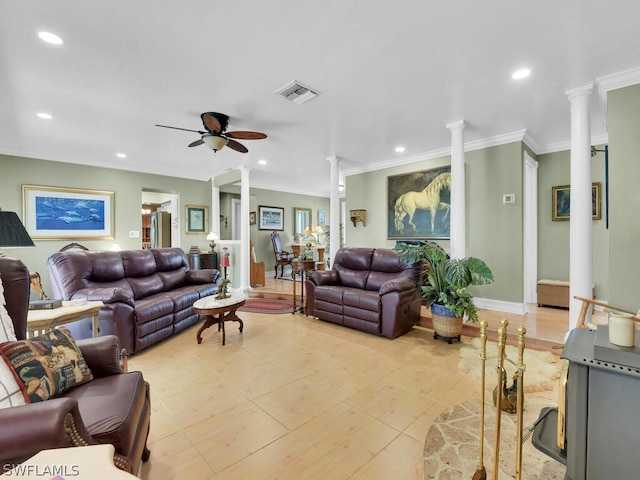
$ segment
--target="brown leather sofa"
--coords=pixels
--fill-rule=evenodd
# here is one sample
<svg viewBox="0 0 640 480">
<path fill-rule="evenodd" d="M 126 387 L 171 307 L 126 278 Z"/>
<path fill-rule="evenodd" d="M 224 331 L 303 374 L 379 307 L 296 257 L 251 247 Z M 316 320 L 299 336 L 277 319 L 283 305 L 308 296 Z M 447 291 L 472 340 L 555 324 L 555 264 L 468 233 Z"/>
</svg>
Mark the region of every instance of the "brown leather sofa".
<svg viewBox="0 0 640 480">
<path fill-rule="evenodd" d="M 150 424 L 150 408 L 149 385 L 145 382 L 141 372 L 125 372 L 120 365 L 120 349 L 116 336 L 107 336 L 99 338 L 76 341 L 93 375 L 93 380 L 65 391 L 60 396 L 44 401 L 0 409 L 0 465 L 23 462 L 42 450 L 98 444 L 113 444 L 115 448 L 114 462 L 120 469 L 136 474 L 142 461 L 146 461 L 151 455 L 146 445 Z M 26 338 L 29 295 L 29 271 L 20 260 L 5 257 L 0 259 L 0 274 L 3 284 L 7 310 L 12 319 L 17 339 L 22 340 Z"/>
<path fill-rule="evenodd" d="M 311 271 L 306 281 L 306 313 L 320 319 L 391 338 L 397 337 L 411 330 L 420 317 L 421 299 L 420 279 L 422 267 L 421 262 L 409 265 L 402 261 L 392 249 L 356 248 L 342 248 L 336 253 L 331 271 Z"/>
<path fill-rule="evenodd" d="M 200 319 L 192 304 L 200 298 L 216 293 L 222 279 L 217 269 L 190 270 L 184 250 L 177 248 L 161 248 L 157 249 L 121 251 L 93 251 L 69 250 L 53 254 L 47 261 L 53 297 L 68 300 L 76 299 L 101 300 L 105 305 L 99 313 L 99 335 L 117 335 L 120 344 L 129 354 L 133 354 L 178 332 L 196 323 Z M 66 325 L 75 338 L 92 338 L 91 321 L 86 319 Z"/>
</svg>

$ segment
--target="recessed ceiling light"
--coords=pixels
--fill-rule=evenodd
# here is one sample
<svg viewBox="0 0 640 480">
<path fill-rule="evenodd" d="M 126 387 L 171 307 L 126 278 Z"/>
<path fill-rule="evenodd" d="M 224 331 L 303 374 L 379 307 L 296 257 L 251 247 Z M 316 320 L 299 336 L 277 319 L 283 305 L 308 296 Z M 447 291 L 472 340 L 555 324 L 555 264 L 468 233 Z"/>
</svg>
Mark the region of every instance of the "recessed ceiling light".
<svg viewBox="0 0 640 480">
<path fill-rule="evenodd" d="M 395 152 L 398 153 L 403 153 L 405 151 L 405 147 L 401 146 L 399 146 L 395 148 Z"/>
<path fill-rule="evenodd" d="M 46 119 L 49 120 L 53 118 L 52 115 L 44 112 L 40 112 L 36 114 L 38 115 L 37 116 L 42 119 Z"/>
<path fill-rule="evenodd" d="M 512 78 L 516 80 L 522 79 L 528 77 L 531 73 L 530 69 L 526 68 L 524 68 L 516 71 L 512 74 Z"/>
<path fill-rule="evenodd" d="M 267 163 L 268 162 L 264 159 L 262 159 L 257 162 L 261 165 L 266 165 Z"/>
<path fill-rule="evenodd" d="M 116 153 L 116 155 L 117 157 L 122 159 L 127 158 L 127 155 L 123 153 Z"/>
<path fill-rule="evenodd" d="M 62 38 L 55 34 L 50 32 L 42 31 L 38 33 L 39 38 L 46 42 L 50 44 L 57 45 L 61 45 L 63 42 Z"/>
</svg>

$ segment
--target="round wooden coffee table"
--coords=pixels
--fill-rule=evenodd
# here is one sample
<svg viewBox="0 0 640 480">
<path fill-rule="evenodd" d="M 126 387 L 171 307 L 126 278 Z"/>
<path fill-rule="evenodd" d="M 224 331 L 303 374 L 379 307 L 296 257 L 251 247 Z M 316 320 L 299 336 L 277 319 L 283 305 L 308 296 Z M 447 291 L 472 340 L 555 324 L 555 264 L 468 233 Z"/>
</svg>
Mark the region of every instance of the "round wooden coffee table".
<svg viewBox="0 0 640 480">
<path fill-rule="evenodd" d="M 197 342 L 199 345 L 202 341 L 201 335 L 204 330 L 218 323 L 218 330 L 222 332 L 222 345 L 225 345 L 225 328 L 224 323 L 227 321 L 234 321 L 239 322 L 239 330 L 242 334 L 243 328 L 243 322 L 236 314 L 236 310 L 240 307 L 245 304 L 246 296 L 242 294 L 232 294 L 229 298 L 218 300 L 215 295 L 208 296 L 198 300 L 193 305 L 196 313 L 205 316 L 205 322 L 197 332 Z"/>
</svg>

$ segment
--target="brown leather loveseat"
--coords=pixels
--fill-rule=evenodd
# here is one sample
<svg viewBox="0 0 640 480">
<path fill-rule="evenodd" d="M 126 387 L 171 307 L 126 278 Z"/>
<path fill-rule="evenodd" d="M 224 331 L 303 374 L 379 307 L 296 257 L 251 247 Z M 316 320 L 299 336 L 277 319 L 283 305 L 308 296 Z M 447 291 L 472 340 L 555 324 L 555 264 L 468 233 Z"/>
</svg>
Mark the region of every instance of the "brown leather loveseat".
<svg viewBox="0 0 640 480">
<path fill-rule="evenodd" d="M 21 463 L 42 450 L 101 444 L 112 444 L 115 448 L 114 462 L 120 469 L 136 474 L 142 461 L 146 461 L 150 455 L 146 445 L 150 424 L 150 406 L 149 387 L 140 371 L 125 372 L 121 366 L 120 348 L 114 335 L 83 340 L 75 342 L 92 374 L 92 379 L 81 384 L 65 390 L 59 395 L 44 401 L 0 408 L 0 464 L 5 469 L 16 463 Z M 27 327 L 27 314 L 29 298 L 29 271 L 20 260 L 5 257 L 0 259 L 0 278 L 3 285 L 7 311 L 12 321 L 17 341 L 1 343 L 3 352 L 7 346 L 25 342 Z M 11 406 L 19 403 L 11 400 Z M 39 341 L 33 344 L 42 345 Z"/>
<path fill-rule="evenodd" d="M 190 270 L 184 250 L 177 248 L 161 248 L 157 249 L 121 251 L 93 251 L 69 250 L 53 254 L 47 261 L 53 296 L 64 300 L 84 299 L 101 301 L 105 304 L 99 315 L 99 335 L 116 335 L 121 345 L 131 355 L 196 323 L 200 319 L 192 304 L 200 298 L 216 293 L 222 279 L 217 269 Z M 91 322 L 87 319 L 66 325 L 75 338 L 92 338 Z"/>
<path fill-rule="evenodd" d="M 403 262 L 392 249 L 357 248 L 342 248 L 336 253 L 331 271 L 311 271 L 305 284 L 307 293 L 306 302 L 306 313 L 320 319 L 391 338 L 397 337 L 411 330 L 420 317 L 421 299 L 421 289 L 419 283 L 422 268 L 420 263 L 410 265 Z"/>
</svg>

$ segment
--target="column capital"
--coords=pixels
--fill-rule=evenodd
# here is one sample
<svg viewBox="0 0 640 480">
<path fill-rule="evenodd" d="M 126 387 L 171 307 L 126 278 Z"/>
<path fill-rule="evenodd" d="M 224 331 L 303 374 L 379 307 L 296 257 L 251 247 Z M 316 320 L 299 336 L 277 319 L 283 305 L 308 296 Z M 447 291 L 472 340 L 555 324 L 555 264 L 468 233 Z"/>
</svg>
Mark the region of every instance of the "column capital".
<svg viewBox="0 0 640 480">
<path fill-rule="evenodd" d="M 464 129 L 465 127 L 465 121 L 461 119 L 453 122 L 450 122 L 446 124 L 446 128 L 453 130 Z"/>
<path fill-rule="evenodd" d="M 571 89 L 565 90 L 565 94 L 567 95 L 569 102 L 576 98 L 588 96 L 592 94 L 593 88 L 593 83 L 591 83 L 586 85 L 579 87 Z"/>
<path fill-rule="evenodd" d="M 334 155 L 326 157 L 326 160 L 330 162 L 331 163 L 335 162 L 338 164 L 340 163 L 341 159 L 339 156 Z"/>
</svg>

